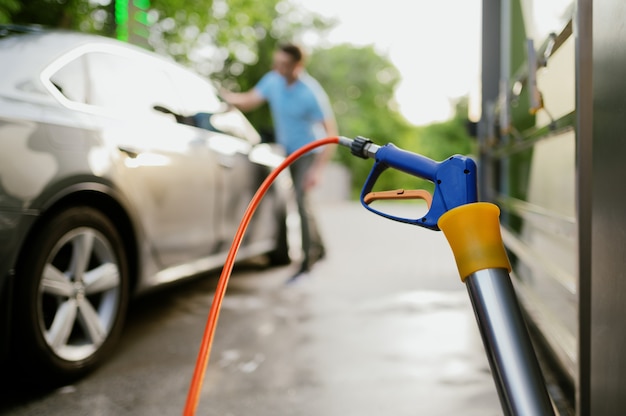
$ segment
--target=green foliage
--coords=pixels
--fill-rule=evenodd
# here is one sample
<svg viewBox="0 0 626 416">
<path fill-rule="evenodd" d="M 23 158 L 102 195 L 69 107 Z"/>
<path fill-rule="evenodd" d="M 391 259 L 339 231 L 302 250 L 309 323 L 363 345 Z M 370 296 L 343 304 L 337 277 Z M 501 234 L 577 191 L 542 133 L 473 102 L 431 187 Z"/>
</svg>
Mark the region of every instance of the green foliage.
<svg viewBox="0 0 626 416">
<path fill-rule="evenodd" d="M 340 134 L 352 138 L 359 136 L 367 137 L 378 143 L 392 142 L 399 146 L 405 147 L 411 128 L 398 112 L 393 98 L 400 76 L 397 70 L 387 58 L 380 55 L 371 46 L 361 47 L 346 44 L 315 51 L 311 57 L 308 67 L 309 72 L 323 85 L 328 94 L 336 116 Z M 336 153 L 336 158 L 349 168 L 353 177 L 353 192 L 356 196 L 373 163 L 352 156 L 342 149 Z M 390 172 L 379 179 L 383 187 L 389 182 L 397 182 L 397 172 Z"/>
<path fill-rule="evenodd" d="M 12 22 L 12 16 L 17 13 L 20 9 L 20 3 L 16 0 L 0 0 L 0 24 L 6 24 Z"/>
<path fill-rule="evenodd" d="M 203 75 L 223 70 L 225 61 L 237 62 L 238 67 L 232 70 L 239 75 L 244 67 L 256 63 L 258 56 L 256 48 L 257 42 L 266 37 L 274 21 L 279 17 L 276 8 L 278 0 L 266 0 L 261 2 L 252 0 L 152 0 L 152 7 L 157 17 L 152 28 L 152 45 L 158 52 L 174 57 L 177 61 L 192 65 Z M 229 65 L 225 67 L 228 74 Z"/>
<path fill-rule="evenodd" d="M 417 127 L 410 124 L 398 112 L 393 97 L 401 76 L 389 60 L 376 52 L 373 47 L 357 47 L 350 45 L 341 45 L 330 48 L 317 50 L 312 56 L 308 67 L 310 72 L 324 87 L 328 93 L 337 118 L 340 134 L 347 137 L 364 136 L 381 145 L 391 143 L 403 149 L 421 154 L 438 161 L 442 160 L 454 154 L 469 154 L 472 150 L 472 141 L 466 130 L 467 100 L 461 100 L 456 107 L 457 113 L 452 120 L 423 127 Z M 392 189 L 423 189 L 432 190 L 432 184 L 395 170 L 387 170 L 378 179 L 375 190 Z M 353 179 L 353 196 L 358 196 L 372 166 L 372 162 L 353 157 L 343 149 L 336 152 L 336 158 L 350 169 Z"/>
<path fill-rule="evenodd" d="M 37 24 L 43 26 L 78 30 L 84 32 L 96 33 L 107 35 L 114 33 L 113 2 L 93 2 L 86 0 L 30 0 L 24 3 L 18 3 L 18 7 L 15 7 L 14 0 L 0 0 L 0 20 L 6 12 L 6 23 L 27 24 Z"/>
<path fill-rule="evenodd" d="M 467 128 L 467 106 L 462 102 L 457 106 L 455 116 L 450 120 L 445 122 L 432 124 L 423 128 L 419 137 L 419 148 L 424 155 L 438 161 L 443 160 L 454 154 L 469 155 L 474 152 L 474 142 L 469 135 Z"/>
</svg>

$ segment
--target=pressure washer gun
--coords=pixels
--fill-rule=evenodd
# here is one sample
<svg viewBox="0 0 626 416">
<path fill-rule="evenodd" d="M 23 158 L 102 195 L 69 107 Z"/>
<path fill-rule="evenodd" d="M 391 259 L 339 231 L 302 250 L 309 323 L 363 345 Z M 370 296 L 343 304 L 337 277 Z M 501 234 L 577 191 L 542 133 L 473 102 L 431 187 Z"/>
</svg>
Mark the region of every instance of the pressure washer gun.
<svg viewBox="0 0 626 416">
<path fill-rule="evenodd" d="M 424 156 L 400 149 L 391 143 L 381 147 L 375 144 L 371 140 L 358 136 L 355 140 L 347 139 L 343 143 L 340 137 L 340 143 L 350 147 L 352 154 L 363 159 L 374 158 L 375 163 L 364 185 L 361 195 L 361 201 L 364 207 L 377 214 L 396 221 L 417 225 L 434 230 L 439 230 L 438 221 L 443 214 L 456 207 L 477 201 L 476 172 L 476 163 L 470 158 L 458 155 L 453 156 L 442 162 L 436 162 Z M 424 190 L 398 190 L 378 192 L 372 192 L 373 187 L 381 174 L 388 168 L 393 168 L 434 183 L 435 189 L 433 195 Z M 372 208 L 371 203 L 381 199 L 424 199 L 430 209 L 426 215 L 418 219 L 412 219 L 396 217 Z"/>
<path fill-rule="evenodd" d="M 501 237 L 498 206 L 477 201 L 477 179 L 476 164 L 471 158 L 455 155 L 441 162 L 401 149 L 391 144 L 380 146 L 363 137 L 352 139 L 340 137 L 339 144 L 350 148 L 353 155 L 364 159 L 373 158 L 375 162 L 361 192 L 361 202 L 365 208 L 388 219 L 436 230 L 442 230 L 452 249 L 461 278 L 467 287 L 504 413 L 508 415 L 554 415 L 554 409 L 548 394 L 541 370 L 509 275 L 511 268 Z M 389 167 L 429 181 L 435 185 L 433 195 L 423 190 L 399 190 L 371 192 L 380 175 Z M 429 209 L 423 217 L 414 219 L 396 217 L 372 208 L 371 202 L 383 199 L 422 199 L 426 201 Z"/>
</svg>

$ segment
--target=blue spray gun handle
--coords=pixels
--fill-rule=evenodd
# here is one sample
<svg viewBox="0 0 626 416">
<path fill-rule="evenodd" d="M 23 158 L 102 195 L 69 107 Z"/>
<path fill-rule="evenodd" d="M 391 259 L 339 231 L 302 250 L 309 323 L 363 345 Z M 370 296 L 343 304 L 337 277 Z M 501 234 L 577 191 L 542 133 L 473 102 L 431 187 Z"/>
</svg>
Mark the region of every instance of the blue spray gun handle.
<svg viewBox="0 0 626 416">
<path fill-rule="evenodd" d="M 438 221 L 443 214 L 456 207 L 470 203 L 477 202 L 477 184 L 476 163 L 470 158 L 459 155 L 455 155 L 441 162 L 437 162 L 424 156 L 401 149 L 392 144 L 380 146 L 374 144 L 368 139 L 358 137 L 354 140 L 340 138 L 340 144 L 348 145 L 354 155 L 363 158 L 374 158 L 375 162 L 361 192 L 361 202 L 365 208 L 372 212 L 389 219 L 401 222 L 420 226 L 433 230 L 439 230 Z M 429 204 L 429 210 L 422 218 L 412 219 L 393 216 L 378 210 L 370 206 L 372 190 L 379 176 L 389 167 L 429 181 L 434 184 L 434 190 L 431 201 L 420 195 L 428 191 L 415 191 L 419 198 L 426 199 Z M 404 193 L 403 189 L 391 192 Z"/>
</svg>

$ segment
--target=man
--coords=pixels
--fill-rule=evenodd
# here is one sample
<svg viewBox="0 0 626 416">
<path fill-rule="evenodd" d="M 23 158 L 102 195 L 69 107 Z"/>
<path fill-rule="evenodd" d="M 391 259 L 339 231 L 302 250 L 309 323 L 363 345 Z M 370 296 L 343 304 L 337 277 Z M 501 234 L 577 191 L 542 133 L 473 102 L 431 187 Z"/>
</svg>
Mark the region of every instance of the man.
<svg viewBox="0 0 626 416">
<path fill-rule="evenodd" d="M 244 111 L 250 111 L 268 102 L 272 115 L 277 143 L 283 146 L 288 155 L 301 147 L 319 138 L 338 135 L 335 119 L 327 96 L 320 84 L 305 71 L 303 51 L 297 46 L 289 43 L 280 45 L 273 55 L 273 70 L 269 72 L 249 91 L 240 93 L 221 91 L 222 99 Z M 303 263 L 292 280 L 309 271 L 315 261 L 319 260 L 325 255 L 324 248 L 314 217 L 307 200 L 307 192 L 319 182 L 324 167 L 332 155 L 334 148 L 328 145 L 319 152 L 311 152 L 301 157 L 290 166 L 302 228 Z"/>
</svg>

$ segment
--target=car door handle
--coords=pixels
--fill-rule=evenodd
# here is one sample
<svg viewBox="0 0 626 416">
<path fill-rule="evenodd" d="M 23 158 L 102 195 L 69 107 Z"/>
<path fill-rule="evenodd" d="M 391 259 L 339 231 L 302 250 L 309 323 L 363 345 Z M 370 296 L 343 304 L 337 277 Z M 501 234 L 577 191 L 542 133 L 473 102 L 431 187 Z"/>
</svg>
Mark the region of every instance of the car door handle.
<svg viewBox="0 0 626 416">
<path fill-rule="evenodd" d="M 129 147 L 122 146 L 118 146 L 118 149 L 130 157 L 134 159 L 135 158 L 139 155 L 140 151 L 136 149 Z"/>
</svg>

